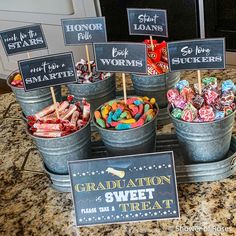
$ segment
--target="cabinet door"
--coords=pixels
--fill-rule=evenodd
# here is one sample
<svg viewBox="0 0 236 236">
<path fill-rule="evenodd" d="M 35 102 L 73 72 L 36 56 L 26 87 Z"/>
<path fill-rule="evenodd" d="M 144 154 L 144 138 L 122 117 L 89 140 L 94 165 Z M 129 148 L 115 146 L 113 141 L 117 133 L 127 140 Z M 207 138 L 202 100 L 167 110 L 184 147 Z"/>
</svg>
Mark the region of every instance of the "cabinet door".
<svg viewBox="0 0 236 236">
<path fill-rule="evenodd" d="M 0 31 L 3 30 L 19 27 L 36 23 L 41 23 L 48 45 L 48 49 L 39 50 L 30 52 L 30 56 L 33 57 L 69 51 L 72 51 L 76 62 L 77 61 L 85 57 L 85 51 L 84 46 L 64 46 L 64 43 L 61 25 L 61 19 L 67 18 L 71 18 L 92 17 L 97 15 L 96 12 L 93 0 L 39 0 L 9 0 L 5 1 L 2 1 L 0 5 Z M 10 56 L 6 56 L 3 46 L 0 43 L 0 78 L 6 78 L 10 73 L 12 71 L 18 68 L 17 63 L 18 60 L 27 58 L 27 53 L 24 53 Z M 92 56 L 92 49 L 90 45 L 90 53 Z"/>
</svg>

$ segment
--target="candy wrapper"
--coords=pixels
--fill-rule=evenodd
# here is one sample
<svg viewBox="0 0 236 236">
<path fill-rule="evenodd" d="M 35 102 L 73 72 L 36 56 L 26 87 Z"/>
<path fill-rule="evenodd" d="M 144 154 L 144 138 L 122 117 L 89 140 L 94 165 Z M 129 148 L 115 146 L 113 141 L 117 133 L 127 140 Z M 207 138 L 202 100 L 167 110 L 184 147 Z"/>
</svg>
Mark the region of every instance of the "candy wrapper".
<svg viewBox="0 0 236 236">
<path fill-rule="evenodd" d="M 11 82 L 11 85 L 16 87 L 23 88 L 23 81 L 21 76 L 18 72 L 14 77 Z"/>
<path fill-rule="evenodd" d="M 153 40 L 154 51 L 152 49 L 150 40 L 144 40 L 145 45 L 146 43 L 147 49 L 147 60 L 148 74 L 151 75 L 157 75 L 161 74 L 166 73 L 169 71 L 168 61 L 167 54 L 167 45 L 165 41 L 158 43 L 157 40 Z"/>
<path fill-rule="evenodd" d="M 84 61 L 86 60 L 80 59 L 82 60 L 76 63 L 76 67 L 78 79 L 78 83 L 92 83 L 97 82 L 101 80 L 105 79 L 111 76 L 111 73 L 107 73 L 99 72 L 96 71 L 96 65 L 94 61 L 90 61 L 91 73 L 89 73 L 88 66 L 88 62 Z"/>
<path fill-rule="evenodd" d="M 193 90 L 189 85 L 188 81 L 184 80 L 180 81 L 176 84 L 174 89 L 170 89 L 167 93 L 167 98 L 172 107 L 171 115 L 177 119 L 181 119 L 187 122 L 208 122 L 222 119 L 226 116 L 232 114 L 235 110 L 235 103 L 234 88 L 235 86 L 233 82 L 228 80 L 223 82 L 221 88 L 217 86 L 217 81 L 215 77 L 208 77 L 203 79 L 203 87 L 201 96 L 198 92 L 198 88 Z"/>
<path fill-rule="evenodd" d="M 113 129 L 120 130 L 136 128 L 142 126 L 146 123 L 152 120 L 155 116 L 157 112 L 157 107 L 156 109 L 155 102 L 156 102 L 154 98 L 150 99 L 146 97 L 140 98 L 142 97 L 132 97 L 127 99 L 126 105 L 123 100 L 113 100 L 103 105 L 100 110 L 95 111 L 94 115 L 96 122 L 100 127 L 108 129 Z"/>
<path fill-rule="evenodd" d="M 52 138 L 65 136 L 70 134 L 80 129 L 84 126 L 89 122 L 90 114 L 90 105 L 84 98 L 82 102 L 84 107 L 81 107 L 79 102 L 74 104 L 70 104 L 73 100 L 73 96 L 68 96 L 68 100 L 56 104 L 59 115 L 59 119 L 57 118 L 54 104 L 51 105 L 38 112 L 33 116 L 27 117 L 29 129 L 32 134 L 36 136 L 47 138 Z"/>
</svg>

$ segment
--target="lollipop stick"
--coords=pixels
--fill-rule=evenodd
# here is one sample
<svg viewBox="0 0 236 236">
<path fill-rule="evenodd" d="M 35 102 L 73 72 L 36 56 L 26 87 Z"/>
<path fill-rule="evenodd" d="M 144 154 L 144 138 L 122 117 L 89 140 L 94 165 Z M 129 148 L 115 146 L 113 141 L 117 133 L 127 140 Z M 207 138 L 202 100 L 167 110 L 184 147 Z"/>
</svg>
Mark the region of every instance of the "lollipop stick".
<svg viewBox="0 0 236 236">
<path fill-rule="evenodd" d="M 201 74 L 200 70 L 197 70 L 198 82 L 198 87 L 200 96 L 202 92 L 201 76 Z"/>
<path fill-rule="evenodd" d="M 90 61 L 90 57 L 87 43 L 85 46 L 86 54 L 88 65 L 88 69 L 90 74 L 91 72 L 91 68 Z"/>
<path fill-rule="evenodd" d="M 154 47 L 153 40 L 152 36 L 150 35 L 151 49 L 153 51 L 154 51 Z"/>
</svg>

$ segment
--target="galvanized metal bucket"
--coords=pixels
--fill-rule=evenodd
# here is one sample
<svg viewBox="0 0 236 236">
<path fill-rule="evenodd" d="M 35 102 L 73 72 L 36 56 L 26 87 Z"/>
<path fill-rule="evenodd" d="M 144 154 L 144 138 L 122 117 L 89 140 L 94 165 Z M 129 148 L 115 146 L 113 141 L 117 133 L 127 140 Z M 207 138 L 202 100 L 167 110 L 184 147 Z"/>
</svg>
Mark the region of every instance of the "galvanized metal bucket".
<svg viewBox="0 0 236 236">
<path fill-rule="evenodd" d="M 181 72 L 171 72 L 169 73 L 168 73 L 156 76 L 150 75 L 131 74 L 131 78 L 136 95 L 143 96 L 153 97 L 157 99 L 156 100 L 159 106 L 159 108 L 162 108 L 167 107 L 168 103 L 166 95 L 167 91 L 175 86 L 175 85 L 180 79 Z"/>
<path fill-rule="evenodd" d="M 188 122 L 183 121 L 175 118 L 170 114 L 171 107 L 169 105 L 168 109 L 170 115 L 173 123 L 176 130 L 177 137 L 181 145 L 185 152 L 185 160 L 184 160 L 186 164 L 203 163 L 219 161 L 225 158 L 230 146 L 232 131 L 234 123 L 235 117 L 235 111 L 231 114 L 223 119 L 211 122 L 200 123 Z"/>
<path fill-rule="evenodd" d="M 51 181 L 52 187 L 56 190 L 60 192 L 71 192 L 71 184 L 70 179 L 68 174 L 59 174 L 51 172 L 44 164 L 44 170 L 47 174 Z"/>
<path fill-rule="evenodd" d="M 67 162 L 75 160 L 87 159 L 90 157 L 91 149 L 90 151 L 91 141 L 90 122 L 88 121 L 87 125 L 81 129 L 69 135 L 63 137 L 51 138 L 36 137 L 29 133 L 28 128 L 27 131 L 35 143 L 42 157 L 43 161 L 48 169 L 50 171 L 57 174 L 67 174 L 68 172 Z"/>
<path fill-rule="evenodd" d="M 39 111 L 52 104 L 53 103 L 52 96 L 50 90 L 50 88 L 44 88 L 38 89 L 33 91 L 25 92 L 23 88 L 16 87 L 11 85 L 11 82 L 14 77 L 18 72 L 19 71 L 14 71 L 8 76 L 7 81 L 8 86 L 10 87 L 15 95 L 16 99 L 19 103 L 24 114 L 27 116 L 33 115 Z M 61 87 L 57 85 L 54 89 L 57 101 L 61 101 Z"/>
<path fill-rule="evenodd" d="M 134 154 L 146 153 L 155 151 L 156 131 L 156 122 L 158 111 L 155 116 L 151 121 L 140 127 L 126 130 L 117 130 L 105 129 L 99 126 L 96 122 L 95 117 L 93 117 L 93 122 L 101 136 L 107 151 L 110 156 L 114 156 Z M 97 110 L 101 110 L 100 106 Z M 157 109 L 159 107 L 156 105 Z"/>
<path fill-rule="evenodd" d="M 92 113 L 98 107 L 104 103 L 115 98 L 116 96 L 116 82 L 115 75 L 113 72 L 110 77 L 103 80 L 101 80 L 97 82 L 86 84 L 77 84 L 79 83 L 68 84 L 69 93 L 73 95 L 74 95 L 75 99 L 81 101 L 85 97 L 90 104 Z"/>
</svg>

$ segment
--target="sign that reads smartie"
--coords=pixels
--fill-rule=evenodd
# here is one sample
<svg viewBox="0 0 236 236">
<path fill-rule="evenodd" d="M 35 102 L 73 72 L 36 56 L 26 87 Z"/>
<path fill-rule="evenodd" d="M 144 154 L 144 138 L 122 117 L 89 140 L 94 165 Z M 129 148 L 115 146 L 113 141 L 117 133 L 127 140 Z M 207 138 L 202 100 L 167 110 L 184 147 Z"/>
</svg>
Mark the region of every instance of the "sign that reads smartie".
<svg viewBox="0 0 236 236">
<path fill-rule="evenodd" d="M 106 42 L 107 40 L 106 27 L 105 22 L 105 18 L 103 17 L 95 17 L 93 18 L 69 19 L 61 19 L 62 25 L 65 44 L 66 45 L 70 45 L 87 44 L 97 42 Z"/>
<path fill-rule="evenodd" d="M 47 87 L 64 84 L 75 82 L 77 82 L 75 69 L 74 65 L 75 65 L 73 57 L 72 52 L 67 52 L 69 53 L 64 53 L 51 55 L 18 61 L 18 65 L 20 70 L 20 72 L 23 78 L 23 82 L 25 90 L 26 91 L 34 90 L 40 88 Z"/>
<path fill-rule="evenodd" d="M 167 44 L 168 46 L 168 54 L 170 70 L 173 71 L 183 70 L 204 69 L 221 69 L 225 68 L 225 43 L 224 38 L 213 38 L 211 39 L 202 39 L 182 41 L 171 42 Z"/>
<path fill-rule="evenodd" d="M 97 69 L 97 71 L 121 72 L 125 72 L 136 73 L 146 74 L 147 70 L 146 55 L 146 45 L 142 43 L 94 43 L 94 48 L 95 58 Z"/>
<path fill-rule="evenodd" d="M 33 25 L 7 30 L 0 32 L 1 39 L 5 50 L 7 55 L 10 55 L 24 52 L 29 51 L 42 49 L 47 48 L 47 46 L 45 38 L 40 24 L 36 25 Z"/>
<path fill-rule="evenodd" d="M 179 218 L 179 210 L 174 162 L 173 157 L 173 152 L 164 152 L 160 153 L 143 154 L 109 158 L 76 161 L 68 162 L 72 189 L 73 198 L 76 216 L 76 222 L 77 226 L 81 226 L 101 224 L 118 223 L 135 221 L 154 220 Z"/>
<path fill-rule="evenodd" d="M 168 37 L 168 33 L 167 16 L 166 10 L 152 9 L 127 9 L 128 18 L 129 30 L 130 35 L 154 35 L 164 37 Z"/>
</svg>

